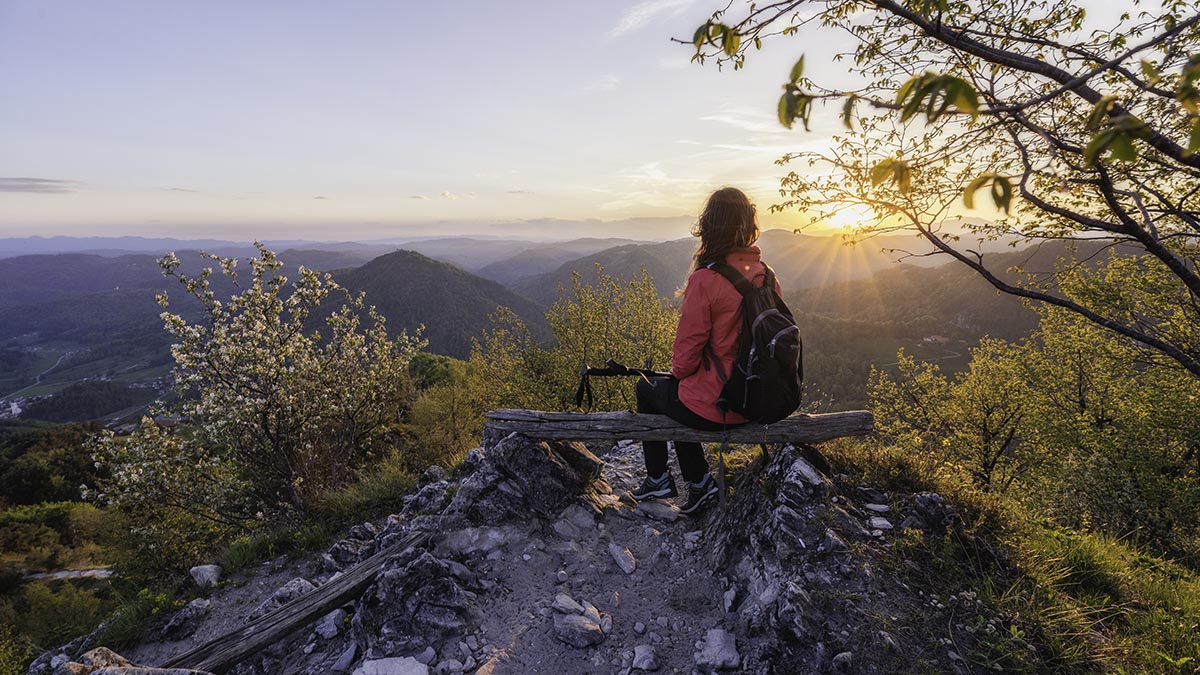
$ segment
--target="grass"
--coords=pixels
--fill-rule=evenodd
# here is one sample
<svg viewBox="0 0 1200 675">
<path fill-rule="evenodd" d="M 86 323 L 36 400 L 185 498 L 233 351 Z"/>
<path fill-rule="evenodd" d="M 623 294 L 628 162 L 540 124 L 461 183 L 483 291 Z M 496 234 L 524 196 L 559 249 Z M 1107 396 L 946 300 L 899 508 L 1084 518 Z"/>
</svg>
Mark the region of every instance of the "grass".
<svg viewBox="0 0 1200 675">
<path fill-rule="evenodd" d="M 970 615 L 960 645 L 964 659 L 985 669 L 1009 673 L 1123 673 L 1200 674 L 1200 577 L 1192 568 L 1152 555 L 1133 544 L 1097 533 L 1075 531 L 1047 521 L 1036 521 L 1018 504 L 999 496 L 982 494 L 940 475 L 930 461 L 874 442 L 847 439 L 822 445 L 822 451 L 848 479 L 839 485 L 844 489 L 863 483 L 898 493 L 936 490 L 955 506 L 960 524 L 943 537 L 927 536 L 918 530 L 898 533 L 890 553 L 893 569 L 908 576 L 906 581 L 931 593 L 948 593 L 970 588 L 982 605 L 978 613 Z"/>
</svg>

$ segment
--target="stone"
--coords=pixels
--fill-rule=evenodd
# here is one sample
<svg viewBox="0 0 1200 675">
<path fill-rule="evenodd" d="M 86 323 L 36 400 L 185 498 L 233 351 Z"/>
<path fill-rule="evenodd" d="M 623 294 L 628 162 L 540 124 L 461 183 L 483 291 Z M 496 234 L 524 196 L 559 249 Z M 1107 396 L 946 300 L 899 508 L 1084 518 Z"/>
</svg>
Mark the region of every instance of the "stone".
<svg viewBox="0 0 1200 675">
<path fill-rule="evenodd" d="M 653 646 L 649 645 L 637 645 L 634 649 L 634 656 L 632 662 L 632 668 L 645 671 L 654 671 L 658 670 L 660 666 Z"/>
<path fill-rule="evenodd" d="M 344 673 L 349 672 L 358 654 L 358 647 L 357 643 L 352 641 L 346 650 L 340 655 L 331 668 L 332 672 L 337 673 Z"/>
<path fill-rule="evenodd" d="M 598 479 L 603 462 L 579 442 L 536 441 L 515 433 L 498 439 L 485 435 L 485 447 L 478 455 L 477 468 L 463 479 L 444 512 L 448 516 L 463 519 L 472 524 L 493 524 L 509 521 L 527 523 L 531 514 L 548 520 L 577 498 L 589 484 Z"/>
<path fill-rule="evenodd" d="M 871 503 L 867 503 L 863 505 L 863 508 L 874 513 L 881 514 L 886 513 L 891 510 L 889 505 Z"/>
<path fill-rule="evenodd" d="M 316 623 L 315 630 L 318 635 L 327 640 L 336 637 L 341 631 L 345 623 L 348 614 L 344 609 L 338 608 L 325 615 Z"/>
<path fill-rule="evenodd" d="M 354 671 L 354 675 L 430 675 L 428 666 L 417 661 L 411 657 L 395 657 L 390 658 L 366 660 Z"/>
<path fill-rule="evenodd" d="M 678 508 L 671 505 L 655 501 L 644 501 L 638 503 L 635 512 L 642 516 L 665 522 L 675 522 L 681 516 Z"/>
<path fill-rule="evenodd" d="M 437 675 L 449 675 L 462 673 L 464 669 L 464 664 L 456 659 L 449 659 L 439 663 L 433 672 Z"/>
<path fill-rule="evenodd" d="M 562 513 L 562 517 L 580 530 L 586 531 L 595 527 L 596 523 L 594 514 L 588 509 L 579 503 L 575 503 L 567 507 Z"/>
<path fill-rule="evenodd" d="M 585 608 L 569 596 L 563 593 L 558 593 L 553 601 L 552 608 L 558 612 L 565 614 L 576 614 L 581 615 L 585 613 Z"/>
<path fill-rule="evenodd" d="M 432 664 L 437 659 L 436 652 L 432 646 L 427 646 L 424 651 L 418 654 L 414 658 L 419 662 L 428 665 Z"/>
<path fill-rule="evenodd" d="M 441 644 L 449 639 L 460 637 L 470 625 L 475 595 L 461 588 L 448 563 L 423 550 L 409 549 L 388 560 L 360 599 L 352 623 L 353 637 L 366 648 L 365 657 L 372 658 L 401 654 L 419 653 L 429 645 Z"/>
<path fill-rule="evenodd" d="M 848 551 L 850 547 L 831 529 L 826 529 L 824 538 L 818 549 L 819 552 L 834 554 Z"/>
<path fill-rule="evenodd" d="M 425 470 L 419 478 L 417 483 L 420 488 L 430 484 L 448 480 L 449 476 L 445 469 L 437 465 L 431 465 Z"/>
<path fill-rule="evenodd" d="M 923 492 L 913 496 L 913 501 L 917 518 L 920 522 L 921 529 L 937 532 L 942 532 L 955 521 L 957 517 L 952 507 L 939 494 L 932 492 Z"/>
<path fill-rule="evenodd" d="M 593 604 L 585 600 L 582 604 L 584 608 L 584 616 L 589 618 L 598 623 L 600 623 L 602 619 L 600 612 Z"/>
<path fill-rule="evenodd" d="M 639 621 L 635 623 L 634 628 L 635 633 L 639 635 L 646 633 L 646 626 L 643 622 Z"/>
<path fill-rule="evenodd" d="M 615 543 L 610 543 L 608 547 L 610 554 L 620 569 L 626 574 L 631 574 L 636 570 L 637 562 L 635 558 L 628 548 Z"/>
<path fill-rule="evenodd" d="M 874 530 L 889 530 L 893 529 L 892 523 L 886 518 L 876 516 L 870 518 L 868 522 L 869 527 Z"/>
<path fill-rule="evenodd" d="M 297 577 L 288 582 L 277 590 L 250 615 L 251 620 L 262 617 L 304 595 L 312 591 L 316 588 L 311 582 L 303 578 Z"/>
<path fill-rule="evenodd" d="M 739 667 L 741 659 L 736 647 L 736 640 L 733 635 L 722 629 L 709 629 L 706 634 L 703 647 L 693 655 L 697 669 L 703 673 L 710 673 L 725 669 L 733 669 Z"/>
<path fill-rule="evenodd" d="M 83 665 L 90 666 L 94 668 L 115 667 L 137 667 L 120 655 L 107 648 L 100 647 L 89 651 L 81 656 L 78 662 Z"/>
<path fill-rule="evenodd" d="M 442 539 L 438 546 L 437 551 L 440 555 L 465 556 L 475 553 L 490 553 L 505 545 L 509 539 L 509 533 L 504 529 L 496 527 L 471 527 L 448 533 Z"/>
<path fill-rule="evenodd" d="M 729 588 L 723 595 L 723 607 L 725 612 L 730 612 L 736 600 L 737 592 L 735 588 Z"/>
<path fill-rule="evenodd" d="M 559 583 L 565 583 L 568 579 L 568 575 L 566 571 L 561 569 L 557 571 L 556 578 Z"/>
<path fill-rule="evenodd" d="M 223 573 L 223 568 L 219 565 L 211 564 L 209 565 L 202 565 L 193 567 L 189 569 L 189 574 L 200 588 L 211 588 L 221 581 Z"/>
<path fill-rule="evenodd" d="M 834 669 L 840 672 L 850 672 L 853 664 L 853 653 L 848 651 L 837 653 L 833 658 L 832 663 Z"/>
<path fill-rule="evenodd" d="M 604 634 L 599 624 L 595 621 L 588 617 L 579 615 L 555 614 L 553 622 L 554 632 L 556 637 L 561 641 L 576 648 L 587 648 L 598 644 L 604 640 Z"/>
<path fill-rule="evenodd" d="M 211 608 L 211 600 L 200 598 L 194 599 L 173 615 L 161 631 L 162 638 L 169 641 L 181 640 L 191 636 L 198 628 L 207 616 Z"/>
</svg>

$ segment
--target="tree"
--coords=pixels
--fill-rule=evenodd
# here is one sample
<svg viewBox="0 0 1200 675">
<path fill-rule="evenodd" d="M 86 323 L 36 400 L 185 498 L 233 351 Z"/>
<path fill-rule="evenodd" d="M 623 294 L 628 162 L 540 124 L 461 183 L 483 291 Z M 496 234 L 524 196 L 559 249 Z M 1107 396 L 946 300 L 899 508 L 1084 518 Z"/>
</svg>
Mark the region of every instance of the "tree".
<svg viewBox="0 0 1200 675">
<path fill-rule="evenodd" d="M 260 244 L 258 257 L 249 259 L 252 273 L 247 285 L 237 272 L 238 259 L 209 256 L 237 290 L 226 300 L 220 300 L 210 286 L 211 267 L 192 277 L 182 274 L 173 253 L 159 261 L 166 275 L 176 279 L 204 310 L 205 318 L 196 323 L 164 310 L 165 328 L 177 341 L 172 348 L 179 405 L 175 412 L 184 423 L 176 427 L 144 420 L 141 428 L 126 438 L 105 431 L 95 441 L 95 456 L 112 473 L 91 496 L 120 507 L 156 542 L 193 534 L 191 529 L 181 532 L 179 517 L 215 538 L 221 533 L 248 529 L 283 515 L 304 511 L 312 498 L 352 480 L 364 460 L 386 443 L 391 428 L 399 422 L 411 399 L 408 364 L 423 342 L 404 333 L 389 338 L 383 320 L 361 295 L 350 296 L 328 276 L 301 267 L 294 284 L 279 272 L 282 262 Z M 344 293 L 340 307 L 318 319 L 318 309 L 335 298 Z M 169 308 L 168 296 L 161 294 L 159 303 Z"/>
<path fill-rule="evenodd" d="M 777 111 L 782 125 L 808 124 L 816 101 L 841 100 L 846 131 L 835 137 L 830 151 L 787 154 L 779 163 L 804 165 L 782 179 L 779 209 L 800 208 L 817 220 L 846 207 L 869 207 L 878 219 L 863 235 L 902 228 L 915 231 L 939 251 L 970 267 L 1002 292 L 1063 308 L 1143 345 L 1158 361 L 1200 377 L 1200 343 L 1171 328 L 1181 323 L 1198 324 L 1200 206 L 1200 13 L 1192 1 L 1164 0 L 1158 10 L 1123 15 L 1111 28 L 1093 29 L 1081 6 L 1044 0 L 1002 0 L 988 3 L 947 0 L 791 0 L 750 4 L 732 20 L 732 5 L 714 13 L 693 35 L 694 59 L 742 67 L 751 51 L 778 37 L 837 30 L 852 37 L 856 46 L 833 58 L 850 60 L 848 77 L 862 82 L 851 90 L 807 79 L 802 57 L 787 75 Z M 994 221 L 965 220 L 962 225 L 979 240 L 1012 237 L 1019 241 L 1099 239 L 1123 246 L 1168 286 L 1155 297 L 1166 305 L 1125 305 L 1104 294 L 1079 295 L 1061 291 L 1052 280 L 1004 276 L 944 225 L 974 206 L 977 191 L 986 187 L 1002 216 Z M 1076 262 L 1076 274 L 1089 274 Z"/>
</svg>

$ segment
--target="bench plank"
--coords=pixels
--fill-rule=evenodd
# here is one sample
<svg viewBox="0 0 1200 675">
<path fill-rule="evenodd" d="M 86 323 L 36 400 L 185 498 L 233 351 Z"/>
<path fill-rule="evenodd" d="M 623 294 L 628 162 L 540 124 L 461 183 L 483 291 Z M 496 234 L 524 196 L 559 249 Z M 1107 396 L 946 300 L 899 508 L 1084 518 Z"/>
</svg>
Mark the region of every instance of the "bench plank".
<svg viewBox="0 0 1200 675">
<path fill-rule="evenodd" d="M 871 433 L 874 428 L 874 417 L 868 410 L 793 416 L 770 425 L 749 423 L 714 432 L 691 429 L 665 416 L 626 411 L 589 413 L 549 412 L 520 409 L 499 409 L 487 412 L 485 428 L 507 433 L 518 432 L 531 438 L 550 440 L 669 440 L 702 442 L 763 443 L 815 443 L 845 436 L 859 436 Z"/>
</svg>

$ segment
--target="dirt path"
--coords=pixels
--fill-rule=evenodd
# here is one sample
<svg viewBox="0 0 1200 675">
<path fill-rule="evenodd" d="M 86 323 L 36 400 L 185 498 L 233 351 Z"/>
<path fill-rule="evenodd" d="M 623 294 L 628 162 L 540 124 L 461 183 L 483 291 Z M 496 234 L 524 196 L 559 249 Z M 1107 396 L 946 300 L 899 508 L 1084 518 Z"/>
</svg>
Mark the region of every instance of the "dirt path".
<svg viewBox="0 0 1200 675">
<path fill-rule="evenodd" d="M 554 534 L 513 543 L 503 556 L 495 555 L 480 572 L 497 587 L 480 597 L 480 639 L 492 643 L 493 651 L 477 671 L 484 674 L 529 673 L 561 674 L 616 673 L 629 666 L 636 645 L 653 645 L 662 672 L 691 672 L 694 668 L 693 651 L 708 629 L 723 627 L 722 580 L 713 575 L 694 551 L 706 518 L 679 517 L 673 523 L 652 519 L 635 510 L 632 500 L 619 498 L 640 484 L 642 471 L 641 446 L 627 443 L 606 454 L 603 473 L 614 491 L 598 515 L 580 506 L 570 506 L 552 527 Z M 605 640 L 595 647 L 577 648 L 564 643 L 555 635 L 553 602 L 560 592 L 580 603 L 589 602 L 612 621 Z M 637 566 L 629 575 L 621 569 L 610 551 L 610 544 L 630 550 Z"/>
</svg>

